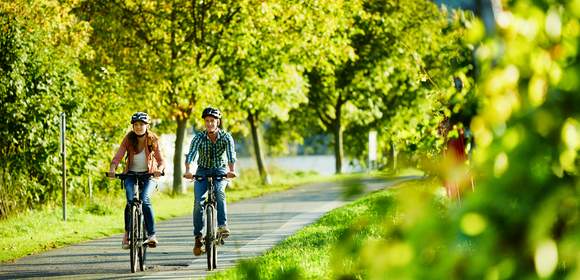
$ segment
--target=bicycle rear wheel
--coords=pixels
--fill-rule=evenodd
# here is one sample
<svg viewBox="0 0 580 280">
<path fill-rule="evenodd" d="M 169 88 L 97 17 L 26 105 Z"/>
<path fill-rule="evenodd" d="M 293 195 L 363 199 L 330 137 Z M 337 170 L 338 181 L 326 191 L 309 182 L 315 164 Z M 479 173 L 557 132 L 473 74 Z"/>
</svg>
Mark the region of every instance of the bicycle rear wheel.
<svg viewBox="0 0 580 280">
<path fill-rule="evenodd" d="M 207 260 L 208 270 L 210 271 L 215 268 L 215 260 L 214 262 L 216 252 L 215 251 L 215 247 L 214 243 L 216 232 L 215 228 L 214 215 L 214 209 L 213 205 L 208 205 L 206 208 L 206 233 L 205 244 Z"/>
<path fill-rule="evenodd" d="M 139 211 L 139 234 L 142 238 L 138 241 L 139 247 L 138 253 L 139 261 L 139 267 L 141 271 L 144 271 L 146 267 L 145 263 L 146 261 L 146 257 L 147 245 L 144 244 L 144 241 L 147 240 L 147 236 L 144 224 L 144 220 L 143 216 L 142 211 Z"/>
<path fill-rule="evenodd" d="M 132 273 L 135 273 L 137 269 L 138 239 L 139 235 L 138 224 L 138 215 L 137 208 L 134 204 L 131 208 L 131 219 L 130 223 L 131 227 L 130 238 L 130 268 Z"/>
</svg>

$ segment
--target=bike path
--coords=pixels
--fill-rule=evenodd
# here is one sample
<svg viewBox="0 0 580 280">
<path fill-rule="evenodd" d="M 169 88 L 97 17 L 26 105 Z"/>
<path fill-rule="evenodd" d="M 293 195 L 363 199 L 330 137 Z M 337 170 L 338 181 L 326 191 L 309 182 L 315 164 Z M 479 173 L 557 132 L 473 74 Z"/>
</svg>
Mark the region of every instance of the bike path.
<svg viewBox="0 0 580 280">
<path fill-rule="evenodd" d="M 205 254 L 198 257 L 193 256 L 192 215 L 156 223 L 157 235 L 160 243 L 157 248 L 148 249 L 146 272 L 130 273 L 128 250 L 122 250 L 120 244 L 122 234 L 74 245 L 19 259 L 12 263 L 0 264 L 0 279 L 187 279 L 196 279 L 205 277 L 208 273 Z M 218 248 L 218 271 L 234 266 L 237 261 L 260 255 L 303 227 L 314 222 L 327 212 L 348 202 L 343 196 L 344 187 L 357 183 L 365 193 L 389 187 L 402 181 L 419 178 L 412 176 L 397 178 L 393 180 L 369 179 L 354 181 L 319 183 L 302 186 L 286 191 L 228 204 L 228 223 L 232 234 L 226 241 L 225 245 Z"/>
</svg>

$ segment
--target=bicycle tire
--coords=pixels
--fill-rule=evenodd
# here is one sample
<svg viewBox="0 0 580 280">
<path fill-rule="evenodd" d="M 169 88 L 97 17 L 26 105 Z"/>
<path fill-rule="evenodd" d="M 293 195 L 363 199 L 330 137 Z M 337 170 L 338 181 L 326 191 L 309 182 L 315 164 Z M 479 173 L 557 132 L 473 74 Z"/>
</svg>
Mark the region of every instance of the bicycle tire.
<svg viewBox="0 0 580 280">
<path fill-rule="evenodd" d="M 217 247 L 217 216 L 216 209 L 212 207 L 213 225 L 214 225 L 213 230 L 214 228 L 214 239 L 212 242 L 212 247 L 213 255 L 212 253 L 213 268 L 216 269 L 217 267 L 217 254 L 218 256 Z"/>
<path fill-rule="evenodd" d="M 208 270 L 212 271 L 214 267 L 214 262 L 213 262 L 215 251 L 214 253 L 214 249 L 213 242 L 215 238 L 215 234 L 214 213 L 212 204 L 206 207 L 206 234 L 205 243 L 207 260 Z"/>
<path fill-rule="evenodd" d="M 213 252 L 212 256 L 213 268 L 216 269 L 217 269 L 217 256 L 218 252 L 217 251 L 217 247 L 215 242 L 212 242 Z"/>
<path fill-rule="evenodd" d="M 137 220 L 138 218 L 137 208 L 134 204 L 131 208 L 131 219 L 130 223 L 131 227 L 130 240 L 130 268 L 132 273 L 135 273 L 137 269 L 137 264 L 138 242 L 138 236 L 139 236 Z"/>
<path fill-rule="evenodd" d="M 138 241 L 139 246 L 139 250 L 138 254 L 139 260 L 139 267 L 141 271 L 144 271 L 146 267 L 145 263 L 146 261 L 146 255 L 147 247 L 143 242 L 147 239 L 146 232 L 144 224 L 144 219 L 142 209 L 139 212 L 139 234 L 142 238 Z"/>
</svg>

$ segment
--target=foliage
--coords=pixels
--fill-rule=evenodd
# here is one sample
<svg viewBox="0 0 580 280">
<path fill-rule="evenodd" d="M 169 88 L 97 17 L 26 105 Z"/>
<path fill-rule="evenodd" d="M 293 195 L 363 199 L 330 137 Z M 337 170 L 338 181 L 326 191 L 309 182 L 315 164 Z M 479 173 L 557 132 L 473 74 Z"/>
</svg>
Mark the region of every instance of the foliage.
<svg viewBox="0 0 580 280">
<path fill-rule="evenodd" d="M 90 55 L 87 43 L 88 26 L 69 14 L 71 8 L 69 3 L 60 4 L 56 1 L 38 1 L 32 4 L 25 0 L 0 4 L 0 51 L 2 55 L 0 63 L 0 96 L 1 100 L 0 143 L 1 170 L 0 193 L 0 218 L 17 208 L 30 207 L 38 203 L 44 203 L 58 197 L 59 175 L 59 134 L 60 113 L 65 112 L 68 122 L 67 138 L 81 140 L 66 147 L 70 155 L 69 163 L 73 172 L 84 168 L 87 157 L 85 151 L 95 147 L 83 140 L 85 123 L 83 115 L 86 110 L 86 99 L 83 76 L 80 70 L 78 58 Z"/>
<path fill-rule="evenodd" d="M 476 190 L 463 201 L 446 202 L 450 210 L 442 212 L 433 206 L 441 199 L 437 192 L 425 193 L 409 190 L 397 203 L 403 216 L 400 224 L 392 228 L 373 245 L 359 246 L 356 238 L 350 239 L 351 245 L 341 247 L 344 252 L 357 252 L 349 277 L 380 278 L 380 274 L 400 278 L 438 279 L 445 278 L 470 279 L 507 279 L 520 278 L 577 279 L 580 274 L 579 259 L 580 238 L 578 162 L 578 103 L 578 38 L 580 34 L 578 25 L 579 9 L 578 1 L 569 1 L 565 3 L 514 1 L 504 13 L 498 15 L 498 34 L 483 40 L 476 51 L 481 71 L 477 85 L 477 93 L 482 106 L 470 124 L 478 144 L 473 156 L 478 176 Z M 482 24 L 475 20 L 466 38 L 477 38 L 477 34 L 483 34 Z"/>
<path fill-rule="evenodd" d="M 237 275 L 265 275 L 269 278 L 278 278 L 271 266 L 277 266 L 301 278 L 335 277 L 342 279 L 382 279 L 386 277 L 400 279 L 577 279 L 580 275 L 578 253 L 580 246 L 578 159 L 578 131 L 579 77 L 578 50 L 580 6 L 578 1 L 550 2 L 511 1 L 507 12 L 498 15 L 498 34 L 482 41 L 476 52 L 481 70 L 476 91 L 482 105 L 470 124 L 478 144 L 473 156 L 478 176 L 476 190 L 463 201 L 447 201 L 441 191 L 426 184 L 415 188 L 399 189 L 394 199 L 381 202 L 376 215 L 369 217 L 362 216 L 349 227 L 335 244 L 332 271 L 312 272 L 308 269 L 312 263 L 304 263 L 327 253 L 314 251 L 315 257 L 304 253 L 304 248 L 325 248 L 326 243 L 300 244 L 306 240 L 315 240 L 318 235 L 290 240 L 263 258 L 240 265 Z M 484 33 L 481 22 L 474 20 L 465 38 L 470 39 Z M 298 244 L 300 250 L 287 244 Z"/>
<path fill-rule="evenodd" d="M 256 9 L 247 18 L 248 23 L 243 25 L 253 26 L 253 29 L 241 30 L 233 36 L 238 40 L 229 42 L 226 46 L 230 51 L 225 54 L 221 63 L 224 75 L 221 81 L 223 95 L 233 111 L 241 111 L 244 118 L 250 123 L 258 166 L 262 177 L 267 177 L 261 156 L 260 136 L 257 130 L 264 121 L 285 121 L 289 119 L 289 112 L 306 102 L 307 85 L 302 73 L 304 68 L 315 63 L 325 64 L 342 59 L 345 54 L 341 49 L 349 49 L 347 39 L 338 40 L 336 34 L 342 34 L 348 23 L 348 18 L 343 16 L 348 6 L 343 2 L 325 1 L 309 3 L 295 3 L 291 1 L 262 2 L 260 9 Z M 311 56 L 312 52 L 324 56 L 325 61 L 321 62 L 319 56 Z"/>
<path fill-rule="evenodd" d="M 577 278 L 580 274 L 580 257 L 577 253 L 580 247 L 579 197 L 580 183 L 578 179 L 579 123 L 579 63 L 578 56 L 580 1 L 548 2 L 514 1 L 500 17 L 497 36 L 483 41 L 476 53 L 482 64 L 482 72 L 477 86 L 484 106 L 470 124 L 478 144 L 474 157 L 481 179 L 478 192 L 465 205 L 457 219 L 457 224 L 475 216 L 483 222 L 483 227 L 469 235 L 478 257 L 466 260 L 460 265 L 468 265 L 471 275 L 497 274 L 499 278 L 519 277 L 564 278 Z M 463 229 L 468 235 L 475 226 L 469 223 Z"/>
<path fill-rule="evenodd" d="M 460 13 L 449 15 L 429 1 L 417 1 L 401 4 L 397 1 L 361 1 L 360 6 L 349 14 L 352 19 L 352 27 L 342 35 L 348 37 L 353 51 L 348 60 L 336 64 L 331 68 L 313 68 L 308 74 L 310 84 L 309 107 L 295 112 L 300 115 L 317 116 L 317 120 L 307 120 L 306 126 L 318 125 L 335 134 L 335 146 L 339 144 L 343 130 L 346 153 L 366 162 L 367 133 L 371 130 L 379 130 L 379 151 L 389 151 L 392 141 L 403 147 L 418 147 L 422 153 L 432 152 L 438 148 L 435 130 L 443 115 L 438 111 L 460 112 L 466 102 L 463 97 L 470 96 L 471 89 L 467 73 L 470 69 L 470 51 L 461 40 L 464 32 L 465 14 Z M 458 93 L 452 83 L 454 76 L 462 77 L 466 86 Z M 334 153 L 339 157 L 343 148 L 337 148 Z"/>
<path fill-rule="evenodd" d="M 427 154 L 436 152 L 440 144 L 436 140 L 437 136 L 436 129 L 443 116 L 441 112 L 448 115 L 463 110 L 466 96 L 473 96 L 467 73 L 471 68 L 469 48 L 461 40 L 465 32 L 465 14 L 460 12 L 449 14 L 438 9 L 434 4 L 418 1 L 410 5 L 399 6 L 395 1 L 382 4 L 369 2 L 366 13 L 359 20 L 362 31 L 356 38 L 363 49 L 371 49 L 361 55 L 364 59 L 353 78 L 351 89 L 364 93 L 357 96 L 357 106 L 360 110 L 346 135 L 350 137 L 344 140 L 358 144 L 349 146 L 351 154 L 360 155 L 366 154 L 363 137 L 351 137 L 356 135 L 366 135 L 370 129 L 377 129 L 379 137 L 379 151 L 389 150 L 391 142 L 400 149 Z M 461 77 L 465 86 L 458 92 L 452 82 L 455 75 Z M 385 20 L 382 15 L 389 15 Z"/>
</svg>

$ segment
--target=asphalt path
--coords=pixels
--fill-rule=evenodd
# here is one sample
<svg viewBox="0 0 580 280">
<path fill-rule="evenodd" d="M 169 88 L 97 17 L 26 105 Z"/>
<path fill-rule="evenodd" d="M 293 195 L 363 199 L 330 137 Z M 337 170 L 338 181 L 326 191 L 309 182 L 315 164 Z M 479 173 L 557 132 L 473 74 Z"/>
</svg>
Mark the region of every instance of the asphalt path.
<svg viewBox="0 0 580 280">
<path fill-rule="evenodd" d="M 0 279 L 195 279 L 204 278 L 208 273 L 206 260 L 205 255 L 194 257 L 192 253 L 193 244 L 192 215 L 156 223 L 157 235 L 160 243 L 158 247 L 147 251 L 147 268 L 145 272 L 130 273 L 128 250 L 122 250 L 120 244 L 122 236 L 118 235 L 82 243 L 19 259 L 11 263 L 0 264 Z M 354 184 L 364 193 L 390 187 L 400 182 L 418 177 L 408 176 L 389 180 L 375 179 L 371 178 L 358 181 L 350 181 L 312 184 L 302 186 L 286 191 L 228 204 L 228 223 L 232 234 L 226 241 L 225 245 L 218 247 L 218 271 L 232 267 L 239 260 L 260 255 L 303 227 L 314 222 L 327 212 L 343 205 L 356 197 L 344 198 L 344 189 Z"/>
</svg>

